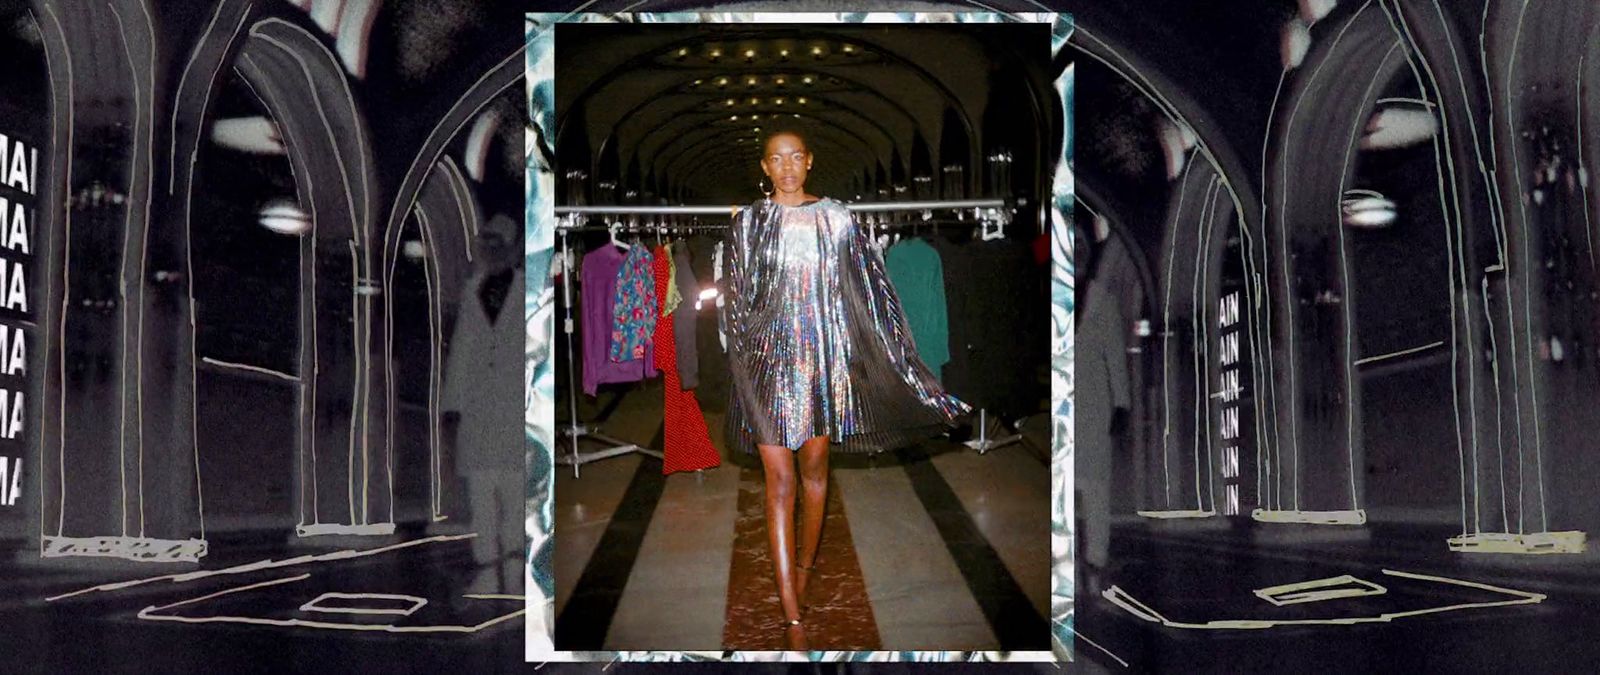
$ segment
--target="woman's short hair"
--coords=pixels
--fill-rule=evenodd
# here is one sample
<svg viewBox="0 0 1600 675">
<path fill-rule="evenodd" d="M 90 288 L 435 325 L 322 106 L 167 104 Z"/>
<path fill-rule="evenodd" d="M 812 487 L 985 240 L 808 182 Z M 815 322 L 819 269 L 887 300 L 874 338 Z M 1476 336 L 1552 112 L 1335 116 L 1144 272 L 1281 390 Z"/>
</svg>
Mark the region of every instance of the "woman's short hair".
<svg viewBox="0 0 1600 675">
<path fill-rule="evenodd" d="M 779 123 L 763 129 L 763 133 L 759 138 L 758 152 L 764 155 L 768 145 L 773 138 L 782 135 L 793 135 L 799 138 L 804 142 L 807 137 L 806 133 L 796 125 Z M 807 152 L 811 149 L 807 145 Z"/>
</svg>

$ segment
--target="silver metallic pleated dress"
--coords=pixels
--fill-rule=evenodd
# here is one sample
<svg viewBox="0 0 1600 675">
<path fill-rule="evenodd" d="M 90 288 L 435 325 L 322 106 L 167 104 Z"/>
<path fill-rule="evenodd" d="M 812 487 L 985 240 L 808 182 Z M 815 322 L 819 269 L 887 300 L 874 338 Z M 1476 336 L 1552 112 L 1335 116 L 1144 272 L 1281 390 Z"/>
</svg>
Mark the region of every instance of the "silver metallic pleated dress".
<svg viewBox="0 0 1600 675">
<path fill-rule="evenodd" d="M 750 454 L 758 443 L 796 449 L 811 437 L 828 436 L 839 452 L 889 451 L 936 435 L 971 408 L 946 392 L 917 354 L 900 302 L 889 280 L 881 256 L 845 205 L 827 198 L 790 208 L 765 199 L 737 212 L 724 245 L 727 271 L 722 280 L 722 325 L 727 342 L 732 382 L 729 422 L 730 440 Z"/>
</svg>

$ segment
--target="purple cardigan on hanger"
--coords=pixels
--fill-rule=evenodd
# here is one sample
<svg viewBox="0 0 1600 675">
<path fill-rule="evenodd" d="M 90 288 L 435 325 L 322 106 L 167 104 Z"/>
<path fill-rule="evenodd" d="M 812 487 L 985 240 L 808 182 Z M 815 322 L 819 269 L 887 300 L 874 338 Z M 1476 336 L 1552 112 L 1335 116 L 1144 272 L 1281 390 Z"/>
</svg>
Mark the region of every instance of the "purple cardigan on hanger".
<svg viewBox="0 0 1600 675">
<path fill-rule="evenodd" d="M 600 384 L 638 381 L 660 374 L 655 366 L 653 342 L 645 345 L 645 358 L 613 363 L 608 359 L 612 331 L 613 309 L 617 296 L 618 273 L 627 254 L 615 246 L 606 244 L 584 256 L 581 265 L 582 352 L 584 391 L 591 396 L 596 394 Z"/>
</svg>

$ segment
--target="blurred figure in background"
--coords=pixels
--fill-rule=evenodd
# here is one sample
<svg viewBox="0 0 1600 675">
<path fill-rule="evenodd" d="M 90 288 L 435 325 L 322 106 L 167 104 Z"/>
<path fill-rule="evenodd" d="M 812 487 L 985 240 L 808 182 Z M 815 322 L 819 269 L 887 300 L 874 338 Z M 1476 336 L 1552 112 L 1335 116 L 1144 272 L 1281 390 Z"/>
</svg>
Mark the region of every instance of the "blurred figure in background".
<svg viewBox="0 0 1600 675">
<path fill-rule="evenodd" d="M 1081 500 L 1081 562 L 1088 593 L 1078 595 L 1084 597 L 1102 591 L 1109 564 L 1111 505 L 1115 450 L 1126 431 L 1131 404 L 1130 377 L 1127 351 L 1134 324 L 1129 315 L 1137 311 L 1124 296 L 1139 286 L 1135 269 L 1121 241 L 1110 235 L 1109 222 L 1095 217 L 1091 241 L 1078 241 L 1077 257 L 1087 274 L 1080 276 L 1077 286 L 1084 299 L 1076 327 L 1078 332 L 1075 381 L 1075 484 Z M 1078 231 L 1074 239 L 1085 240 L 1084 232 Z"/>
<path fill-rule="evenodd" d="M 442 406 L 445 422 L 444 435 L 459 474 L 467 480 L 473 529 L 479 535 L 472 541 L 477 572 L 468 590 L 475 592 L 521 593 L 524 547 L 523 519 L 525 494 L 523 433 L 525 328 L 523 314 L 524 282 L 520 223 L 503 214 L 497 214 L 480 230 L 473 259 L 473 267 L 457 305 L 457 319 L 448 350 Z"/>
</svg>

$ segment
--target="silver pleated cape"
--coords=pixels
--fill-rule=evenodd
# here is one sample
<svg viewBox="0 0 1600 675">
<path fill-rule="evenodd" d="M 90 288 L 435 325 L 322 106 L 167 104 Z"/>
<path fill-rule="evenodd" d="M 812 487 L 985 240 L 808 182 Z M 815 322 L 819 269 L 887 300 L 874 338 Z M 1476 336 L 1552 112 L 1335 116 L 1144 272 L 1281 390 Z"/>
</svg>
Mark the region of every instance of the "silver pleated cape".
<svg viewBox="0 0 1600 675">
<path fill-rule="evenodd" d="M 791 208 L 764 200 L 737 211 L 724 243 L 725 273 L 720 282 L 722 328 L 726 337 L 732 382 L 728 437 L 735 447 L 754 454 L 756 443 L 796 448 L 811 437 L 829 436 L 838 452 L 870 452 L 892 450 L 936 435 L 971 408 L 945 391 L 917 354 L 901 304 L 889 280 L 881 255 L 845 205 L 827 198 Z"/>
</svg>

